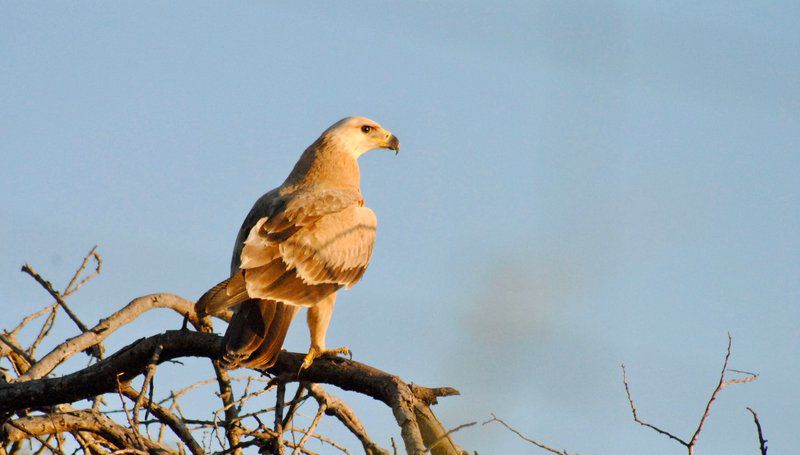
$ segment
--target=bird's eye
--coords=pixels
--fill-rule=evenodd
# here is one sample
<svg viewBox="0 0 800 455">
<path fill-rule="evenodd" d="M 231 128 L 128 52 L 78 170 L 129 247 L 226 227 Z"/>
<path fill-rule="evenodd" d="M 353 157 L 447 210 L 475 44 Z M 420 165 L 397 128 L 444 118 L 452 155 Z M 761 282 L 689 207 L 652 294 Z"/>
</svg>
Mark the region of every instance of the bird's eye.
<svg viewBox="0 0 800 455">
<path fill-rule="evenodd" d="M 368 125 L 365 125 L 361 127 L 361 131 L 364 133 L 369 133 L 372 129 L 372 127 Z"/>
</svg>

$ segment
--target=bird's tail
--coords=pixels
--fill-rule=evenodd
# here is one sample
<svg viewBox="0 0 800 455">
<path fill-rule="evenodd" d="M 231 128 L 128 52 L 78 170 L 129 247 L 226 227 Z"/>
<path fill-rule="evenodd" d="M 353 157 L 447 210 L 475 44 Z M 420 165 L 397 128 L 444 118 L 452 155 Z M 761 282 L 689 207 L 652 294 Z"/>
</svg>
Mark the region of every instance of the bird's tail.
<svg viewBox="0 0 800 455">
<path fill-rule="evenodd" d="M 216 285 L 206 292 L 197 302 L 195 306 L 196 312 L 201 316 L 218 314 L 237 304 L 241 303 L 249 298 L 246 291 L 244 277 L 240 271 Z"/>
<path fill-rule="evenodd" d="M 225 367 L 230 369 L 240 367 L 264 369 L 274 364 L 280 352 L 291 322 L 299 307 L 269 300 L 250 299 L 243 302 L 231 320 L 224 337 L 225 352 L 223 356 Z"/>
</svg>

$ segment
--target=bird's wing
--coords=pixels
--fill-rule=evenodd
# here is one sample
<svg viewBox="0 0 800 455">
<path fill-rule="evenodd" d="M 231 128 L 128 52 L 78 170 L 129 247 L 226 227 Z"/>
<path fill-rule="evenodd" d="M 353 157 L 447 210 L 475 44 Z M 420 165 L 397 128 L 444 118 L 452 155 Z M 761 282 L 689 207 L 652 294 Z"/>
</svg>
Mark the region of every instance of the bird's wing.
<svg viewBox="0 0 800 455">
<path fill-rule="evenodd" d="M 370 258 L 375 240 L 376 217 L 372 211 L 362 206 L 363 200 L 357 191 L 330 189 L 303 193 L 288 197 L 282 207 L 270 216 L 259 219 L 251 229 L 243 243 L 240 259 L 240 269 L 248 295 L 252 298 L 269 299 L 293 305 L 310 306 L 343 286 L 350 287 L 362 277 Z"/>
<path fill-rule="evenodd" d="M 279 248 L 283 261 L 296 269 L 299 276 L 308 284 L 333 283 L 351 287 L 363 276 L 372 254 L 374 244 L 377 221 L 375 214 L 368 208 L 360 206 L 350 206 L 343 210 L 320 217 L 317 221 L 303 228 L 280 244 Z"/>
</svg>

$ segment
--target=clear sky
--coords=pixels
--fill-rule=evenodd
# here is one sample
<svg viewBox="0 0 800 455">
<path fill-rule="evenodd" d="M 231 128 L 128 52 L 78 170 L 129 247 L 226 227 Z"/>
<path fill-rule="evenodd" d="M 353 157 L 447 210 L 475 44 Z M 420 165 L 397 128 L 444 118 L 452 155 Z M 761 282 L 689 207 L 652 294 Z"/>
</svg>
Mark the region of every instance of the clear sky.
<svg viewBox="0 0 800 455">
<path fill-rule="evenodd" d="M 334 121 L 351 114 L 372 117 L 401 138 L 401 155 L 376 150 L 361 158 L 362 192 L 379 219 L 377 248 L 364 281 L 340 296 L 329 334 L 329 345 L 350 345 L 355 358 L 423 385 L 457 387 L 464 395 L 443 400 L 435 410 L 448 427 L 498 414 L 525 434 L 574 453 L 682 453 L 676 443 L 632 423 L 618 365 L 625 361 L 642 417 L 684 436 L 690 436 L 719 374 L 728 332 L 734 337 L 731 367 L 761 373 L 758 381 L 723 390 L 698 447 L 701 453 L 755 453 L 757 441 L 747 405 L 759 411 L 772 453 L 789 453 L 800 445 L 800 360 L 800 9 L 797 2 L 567 2 L 313 2 L 286 6 L 256 2 L 1 2 L 0 15 L 0 326 L 10 327 L 25 313 L 48 302 L 46 294 L 18 268 L 27 260 L 61 287 L 85 253 L 96 243 L 105 261 L 102 275 L 75 296 L 74 307 L 90 324 L 140 295 L 163 290 L 194 299 L 226 275 L 236 231 L 255 198 L 282 182 L 303 149 Z M 534 453 L 533 448 L 497 425 L 459 431 L 457 441 L 482 453 Z M 158 312 L 108 340 L 111 349 L 180 324 L 178 318 Z M 395 429 L 389 412 L 379 404 L 347 396 L 383 446 Z M 210 375 L 205 361 L 161 368 L 162 390 Z M 304 321 L 298 318 L 285 346 L 292 351 L 308 348 Z M 210 394 L 190 404 L 196 413 L 208 413 L 217 403 Z M 74 328 L 62 320 L 59 335 L 74 335 Z"/>
</svg>

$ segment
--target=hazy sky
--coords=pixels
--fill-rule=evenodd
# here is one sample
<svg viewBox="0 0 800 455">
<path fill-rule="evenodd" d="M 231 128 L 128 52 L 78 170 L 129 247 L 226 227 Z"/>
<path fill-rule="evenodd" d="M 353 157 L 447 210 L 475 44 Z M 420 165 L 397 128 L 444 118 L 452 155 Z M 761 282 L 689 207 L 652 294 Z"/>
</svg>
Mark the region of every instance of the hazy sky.
<svg viewBox="0 0 800 455">
<path fill-rule="evenodd" d="M 618 365 L 625 361 L 641 417 L 689 438 L 719 374 L 728 332 L 734 337 L 731 367 L 761 373 L 759 380 L 722 391 L 698 447 L 699 453 L 754 454 L 758 444 L 748 406 L 758 410 L 772 453 L 789 453 L 800 444 L 800 360 L 800 152 L 800 8 L 797 2 L 751 3 L 537 2 L 379 2 L 314 2 L 287 6 L 260 3 L 120 2 L 0 2 L 0 275 L 1 327 L 11 327 L 24 314 L 49 302 L 46 294 L 18 268 L 26 260 L 61 287 L 94 243 L 104 258 L 103 274 L 74 297 L 74 307 L 90 325 L 137 296 L 162 290 L 194 299 L 226 275 L 236 231 L 255 198 L 282 182 L 303 149 L 334 121 L 351 114 L 372 117 L 401 138 L 401 155 L 376 150 L 361 158 L 362 192 L 379 219 L 377 248 L 364 281 L 339 297 L 328 337 L 330 346 L 349 345 L 357 359 L 424 385 L 457 387 L 463 396 L 444 399 L 435 409 L 448 428 L 496 413 L 527 435 L 573 453 L 683 453 L 677 444 L 632 422 Z M 501 426 L 462 429 L 455 440 L 483 454 L 537 452 Z M 397 431 L 387 407 L 343 392 L 383 446 Z M 110 349 L 181 324 L 171 313 L 153 313 L 108 340 Z M 161 391 L 210 375 L 207 361 L 160 368 Z M 305 351 L 309 338 L 302 318 L 298 318 L 285 347 Z M 218 405 L 209 392 L 186 407 L 205 417 Z M 72 336 L 74 327 L 61 320 L 59 336 Z M 334 424 L 333 435 L 352 443 Z"/>
</svg>

